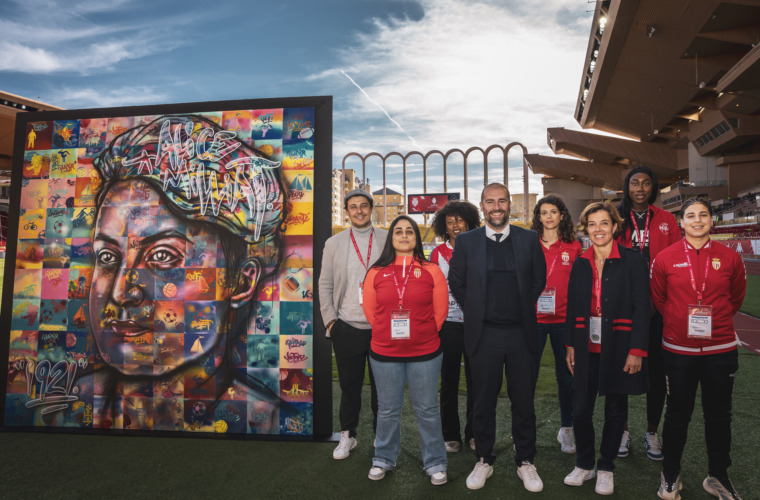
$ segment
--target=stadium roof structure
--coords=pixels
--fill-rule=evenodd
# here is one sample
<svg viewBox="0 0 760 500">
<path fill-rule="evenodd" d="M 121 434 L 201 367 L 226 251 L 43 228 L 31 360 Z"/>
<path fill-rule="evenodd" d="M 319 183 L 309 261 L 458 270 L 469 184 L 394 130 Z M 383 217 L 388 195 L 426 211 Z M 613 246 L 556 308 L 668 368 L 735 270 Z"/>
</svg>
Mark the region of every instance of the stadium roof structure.
<svg viewBox="0 0 760 500">
<path fill-rule="evenodd" d="M 580 180 L 592 185 L 619 189 L 626 170 L 641 164 L 648 166 L 661 178 L 661 185 L 689 178 L 690 148 L 701 157 L 713 157 L 717 166 L 757 166 L 760 159 L 760 0 L 597 0 L 574 117 L 582 127 L 615 134 L 632 140 L 558 128 L 548 128 L 547 141 L 555 154 L 564 154 L 580 159 L 561 162 L 549 156 L 529 155 L 529 164 L 534 172 L 570 180 Z M 733 191 L 729 170 L 729 192 Z"/>
</svg>

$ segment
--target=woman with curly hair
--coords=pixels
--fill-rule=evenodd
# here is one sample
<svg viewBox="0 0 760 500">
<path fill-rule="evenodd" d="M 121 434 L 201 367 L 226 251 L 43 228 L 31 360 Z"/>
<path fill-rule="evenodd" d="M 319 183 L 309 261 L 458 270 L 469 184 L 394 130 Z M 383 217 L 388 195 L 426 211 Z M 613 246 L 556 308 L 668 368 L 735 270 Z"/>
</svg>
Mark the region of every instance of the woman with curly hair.
<svg viewBox="0 0 760 500">
<path fill-rule="evenodd" d="M 462 310 L 449 292 L 449 305 L 448 314 L 440 333 L 443 356 L 441 372 L 440 407 L 444 440 L 447 452 L 459 452 L 462 443 L 458 407 L 458 397 L 461 362 L 464 351 L 464 334 Z M 452 256 L 457 235 L 480 226 L 479 210 L 472 204 L 466 201 L 450 201 L 435 214 L 431 224 L 436 236 L 443 239 L 444 243 L 436 247 L 430 255 L 430 260 L 441 268 L 444 275 L 448 278 L 449 262 Z M 472 411 L 473 405 L 469 359 L 464 356 L 467 393 L 466 400 L 466 422 L 464 432 L 465 441 L 473 447 L 475 442 L 472 427 Z"/>
<path fill-rule="evenodd" d="M 573 263 L 582 252 L 582 248 L 576 237 L 571 216 L 565 204 L 559 197 L 551 195 L 539 200 L 534 209 L 531 229 L 537 231 L 540 237 L 546 263 L 547 275 L 546 286 L 537 304 L 538 334 L 539 347 L 536 366 L 539 366 L 548 336 L 550 340 L 555 362 L 555 375 L 558 387 L 558 395 L 561 419 L 561 425 L 557 438 L 561 446 L 562 452 L 570 454 L 575 453 L 575 442 L 573 430 L 573 406 L 572 377 L 565 363 L 564 326 L 567 303 L 567 287 Z M 536 370 L 536 381 L 539 374 Z"/>
</svg>

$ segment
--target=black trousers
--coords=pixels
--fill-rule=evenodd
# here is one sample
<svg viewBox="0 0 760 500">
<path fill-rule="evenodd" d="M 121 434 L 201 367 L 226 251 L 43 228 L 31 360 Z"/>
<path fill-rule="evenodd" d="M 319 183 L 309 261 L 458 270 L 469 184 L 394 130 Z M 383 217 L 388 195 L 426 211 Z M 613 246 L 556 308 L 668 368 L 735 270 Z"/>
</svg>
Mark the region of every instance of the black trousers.
<svg viewBox="0 0 760 500">
<path fill-rule="evenodd" d="M 496 456 L 493 450 L 496 432 L 496 413 L 497 397 L 502 385 L 502 369 L 507 378 L 507 391 L 511 402 L 512 434 L 516 450 L 515 461 L 519 466 L 525 459 L 532 463 L 536 452 L 536 420 L 534 404 L 536 357 L 529 349 L 525 333 L 522 328 L 499 329 L 484 327 L 476 350 L 470 358 L 474 404 L 473 411 L 473 428 L 476 446 L 475 454 L 478 459 L 483 458 L 486 463 L 493 464 Z"/>
<path fill-rule="evenodd" d="M 373 414 L 373 430 L 376 430 L 378 405 L 376 388 L 371 366 L 368 366 L 368 359 L 370 350 L 371 330 L 357 329 L 341 320 L 337 320 L 330 331 L 335 355 L 341 392 L 339 415 L 341 431 L 349 431 L 350 437 L 355 437 L 361 408 L 361 396 L 366 366 L 369 370 L 369 376 L 371 387 L 371 406 Z"/>
<path fill-rule="evenodd" d="M 667 403 L 663 433 L 663 470 L 665 474 L 674 477 L 680 472 L 682 455 L 687 439 L 688 428 L 695 405 L 697 386 L 701 385 L 701 397 L 705 426 L 705 440 L 707 449 L 709 474 L 721 478 L 726 476 L 730 464 L 732 395 L 735 377 L 738 367 L 738 351 L 734 350 L 726 353 L 706 355 L 685 355 L 664 351 L 665 366 L 668 388 Z"/>
<path fill-rule="evenodd" d="M 647 358 L 649 378 L 649 392 L 647 392 L 647 423 L 655 426 L 659 426 L 663 408 L 665 408 L 665 362 L 662 356 L 662 314 L 656 313 L 649 324 L 649 348 L 647 352 Z"/>
<path fill-rule="evenodd" d="M 574 390 L 574 420 L 573 424 L 576 443 L 576 466 L 587 470 L 594 469 L 595 447 L 595 435 L 593 423 L 594 410 L 598 392 L 600 373 L 600 354 L 590 352 L 589 357 L 588 384 L 587 391 Z M 597 469 L 604 471 L 613 471 L 615 458 L 619 447 L 627 413 L 628 394 L 607 394 L 605 398 L 604 423 L 600 448 L 600 457 L 597 462 Z"/>
<path fill-rule="evenodd" d="M 440 332 L 440 336 L 443 353 L 441 372 L 440 399 L 440 408 L 444 441 L 451 441 L 462 442 L 461 426 L 458 409 L 459 391 L 459 384 L 461 369 L 461 362 L 464 352 L 464 332 L 463 323 L 446 321 Z M 467 392 L 466 399 L 466 420 L 464 432 L 464 439 L 466 444 L 473 437 L 472 424 L 473 395 L 472 390 L 472 379 L 470 371 L 470 365 L 468 357 L 464 356 L 464 367 Z"/>
</svg>

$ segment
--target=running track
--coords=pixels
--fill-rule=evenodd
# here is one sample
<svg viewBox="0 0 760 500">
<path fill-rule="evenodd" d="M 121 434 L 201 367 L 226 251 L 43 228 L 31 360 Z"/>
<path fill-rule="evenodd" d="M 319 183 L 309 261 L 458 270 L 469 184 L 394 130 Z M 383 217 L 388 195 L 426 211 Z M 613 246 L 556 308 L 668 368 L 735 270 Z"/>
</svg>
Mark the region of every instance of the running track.
<svg viewBox="0 0 760 500">
<path fill-rule="evenodd" d="M 760 354 L 760 319 L 755 318 L 740 312 L 734 316 L 734 325 L 741 345 L 747 349 L 757 354 Z M 747 273 L 753 275 L 760 275 L 760 261 L 744 259 L 744 262 Z"/>
</svg>

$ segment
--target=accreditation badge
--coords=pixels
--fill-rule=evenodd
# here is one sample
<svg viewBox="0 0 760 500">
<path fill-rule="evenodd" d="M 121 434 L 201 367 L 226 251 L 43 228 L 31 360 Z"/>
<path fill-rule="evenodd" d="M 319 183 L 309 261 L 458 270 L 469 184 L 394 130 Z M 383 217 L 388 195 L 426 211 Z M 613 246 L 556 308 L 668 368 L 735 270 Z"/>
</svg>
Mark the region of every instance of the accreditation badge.
<svg viewBox="0 0 760 500">
<path fill-rule="evenodd" d="M 411 319 L 410 310 L 394 310 L 390 312 L 391 330 L 391 340 L 399 340 L 410 339 L 410 327 Z"/>
<path fill-rule="evenodd" d="M 602 340 L 602 320 L 601 316 L 591 316 L 590 318 L 589 339 L 591 343 L 596 344 L 601 344 Z"/>
<path fill-rule="evenodd" d="M 361 281 L 359 281 L 358 291 L 359 305 L 363 305 L 363 282 Z"/>
<path fill-rule="evenodd" d="M 688 331 L 687 338 L 711 339 L 713 309 L 712 306 L 706 305 L 688 305 Z"/>
<path fill-rule="evenodd" d="M 541 294 L 538 299 L 537 306 L 537 313 L 542 314 L 555 315 L 556 293 L 556 288 L 545 288 Z"/>
</svg>

